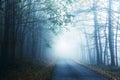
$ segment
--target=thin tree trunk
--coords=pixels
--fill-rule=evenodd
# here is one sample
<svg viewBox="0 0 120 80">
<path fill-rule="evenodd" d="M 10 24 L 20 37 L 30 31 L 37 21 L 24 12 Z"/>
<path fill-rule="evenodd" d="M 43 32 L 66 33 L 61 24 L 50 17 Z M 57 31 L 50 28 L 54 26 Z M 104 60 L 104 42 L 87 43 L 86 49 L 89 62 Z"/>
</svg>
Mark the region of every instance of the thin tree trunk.
<svg viewBox="0 0 120 80">
<path fill-rule="evenodd" d="M 102 45 L 101 41 L 100 30 L 98 28 L 98 34 L 99 46 L 99 51 L 100 55 L 99 53 L 100 60 L 100 64 L 102 64 Z"/>
<path fill-rule="evenodd" d="M 99 53 L 100 55 L 99 51 L 98 40 L 98 25 L 97 14 L 96 10 L 97 6 L 96 8 L 96 2 L 94 0 L 93 5 L 93 9 L 94 21 L 94 32 L 95 44 L 97 57 L 97 63 L 99 66 L 100 62 L 100 58 Z"/>
<path fill-rule="evenodd" d="M 108 33 L 109 37 L 109 46 L 111 57 L 111 66 L 115 66 L 115 62 L 114 53 L 114 35 L 112 23 L 112 17 L 111 19 L 112 15 L 112 9 L 111 11 L 112 7 L 112 0 L 109 0 L 109 4 L 108 17 L 108 31 L 109 35 Z"/>
<path fill-rule="evenodd" d="M 118 52 L 117 46 L 118 48 L 117 44 L 118 46 L 118 24 L 116 30 L 115 43 L 115 49 L 116 61 L 116 66 L 118 66 L 118 55 L 117 50 Z M 119 20 L 119 19 L 118 18 L 118 20 Z"/>
<path fill-rule="evenodd" d="M 104 33 L 105 37 L 105 42 L 104 55 L 104 64 L 106 64 L 108 60 L 106 57 L 107 57 L 108 53 L 107 49 L 108 51 L 108 40 L 106 30 L 106 25 L 105 27 Z M 107 61 L 106 62 L 106 60 L 107 60 Z"/>
</svg>

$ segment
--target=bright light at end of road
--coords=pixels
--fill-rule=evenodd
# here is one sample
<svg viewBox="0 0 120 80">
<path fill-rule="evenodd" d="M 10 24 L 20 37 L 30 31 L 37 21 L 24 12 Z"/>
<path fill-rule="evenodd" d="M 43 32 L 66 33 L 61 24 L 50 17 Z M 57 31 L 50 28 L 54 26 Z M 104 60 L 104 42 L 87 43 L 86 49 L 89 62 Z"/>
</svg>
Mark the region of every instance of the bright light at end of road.
<svg viewBox="0 0 120 80">
<path fill-rule="evenodd" d="M 71 47 L 69 43 L 63 38 L 61 41 L 61 39 L 57 42 L 56 47 L 57 54 L 56 55 L 61 58 L 69 58 L 73 55 L 69 52 L 71 51 Z"/>
<path fill-rule="evenodd" d="M 81 35 L 80 31 L 79 31 L 75 29 L 71 29 L 70 31 L 65 32 L 55 39 L 54 50 L 55 48 L 55 56 L 59 57 L 60 58 L 67 58 L 72 59 L 70 58 L 74 59 L 72 58 L 77 59 L 78 56 L 79 58 L 80 51 L 79 47 L 80 49 L 80 42 L 85 43 L 82 41 L 86 41 L 81 37 L 80 38 L 80 33 Z"/>
</svg>

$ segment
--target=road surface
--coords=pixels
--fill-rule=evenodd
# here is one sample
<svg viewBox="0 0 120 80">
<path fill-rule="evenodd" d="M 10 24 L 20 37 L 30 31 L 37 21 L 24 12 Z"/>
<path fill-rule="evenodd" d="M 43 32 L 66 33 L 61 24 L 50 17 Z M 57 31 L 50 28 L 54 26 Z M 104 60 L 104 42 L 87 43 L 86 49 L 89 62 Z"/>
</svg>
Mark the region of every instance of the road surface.
<svg viewBox="0 0 120 80">
<path fill-rule="evenodd" d="M 72 61 L 64 60 L 60 60 L 62 61 L 58 61 L 58 63 L 56 65 L 55 69 L 53 73 L 52 80 L 110 80 L 104 77 L 99 74 L 95 73 L 95 72 L 88 69 Z"/>
</svg>

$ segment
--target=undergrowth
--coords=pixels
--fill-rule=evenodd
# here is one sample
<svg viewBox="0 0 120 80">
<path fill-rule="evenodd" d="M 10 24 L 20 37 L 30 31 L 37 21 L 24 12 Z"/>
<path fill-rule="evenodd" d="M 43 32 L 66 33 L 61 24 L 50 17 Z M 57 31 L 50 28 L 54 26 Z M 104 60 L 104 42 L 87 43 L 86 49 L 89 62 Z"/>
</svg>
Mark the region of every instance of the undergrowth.
<svg viewBox="0 0 120 80">
<path fill-rule="evenodd" d="M 102 75 L 107 77 L 111 80 L 120 80 L 120 67 L 117 67 L 105 66 L 91 65 L 87 65 L 87 67 L 101 74 Z"/>
<path fill-rule="evenodd" d="M 55 65 L 49 65 L 45 66 L 47 65 L 41 62 L 36 62 L 22 61 L 16 61 L 14 64 L 10 65 L 7 66 L 7 70 L 6 70 L 0 74 L 0 80 L 50 80 L 52 74 L 53 66 Z"/>
</svg>

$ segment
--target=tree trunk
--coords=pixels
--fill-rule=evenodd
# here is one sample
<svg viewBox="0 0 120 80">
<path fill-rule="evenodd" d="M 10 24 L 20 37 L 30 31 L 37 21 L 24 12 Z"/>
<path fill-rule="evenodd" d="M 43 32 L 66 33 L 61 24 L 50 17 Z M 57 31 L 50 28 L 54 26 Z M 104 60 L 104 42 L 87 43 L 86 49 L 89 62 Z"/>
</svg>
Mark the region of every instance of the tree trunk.
<svg viewBox="0 0 120 80">
<path fill-rule="evenodd" d="M 98 28 L 98 34 L 99 46 L 99 51 L 100 55 L 99 53 L 100 60 L 100 64 L 102 64 L 102 45 L 101 41 L 100 30 Z"/>
<path fill-rule="evenodd" d="M 108 17 L 108 28 L 109 42 L 109 46 L 111 57 L 111 66 L 115 66 L 114 52 L 114 35 L 112 23 L 112 17 L 111 19 L 112 15 L 112 9 L 111 11 L 112 7 L 111 9 L 112 5 L 112 0 L 109 0 L 109 4 Z"/>
<path fill-rule="evenodd" d="M 108 40 L 106 30 L 106 25 L 105 28 L 104 32 L 105 38 L 105 42 L 104 55 L 104 64 L 106 64 L 108 60 L 107 58 L 108 52 Z"/>
<path fill-rule="evenodd" d="M 93 4 L 93 9 L 94 21 L 94 32 L 95 44 L 97 57 L 97 63 L 99 66 L 100 62 L 100 58 L 99 53 L 100 55 L 99 51 L 98 40 L 98 23 L 97 18 L 96 5 L 95 0 Z"/>
<path fill-rule="evenodd" d="M 116 62 L 116 66 L 118 66 L 118 52 L 117 54 L 118 48 L 117 50 L 118 46 L 117 47 L 118 43 L 118 29 L 119 25 L 117 24 L 116 32 L 115 41 L 115 50 Z M 118 20 L 119 20 L 119 19 L 118 18 Z"/>
</svg>

